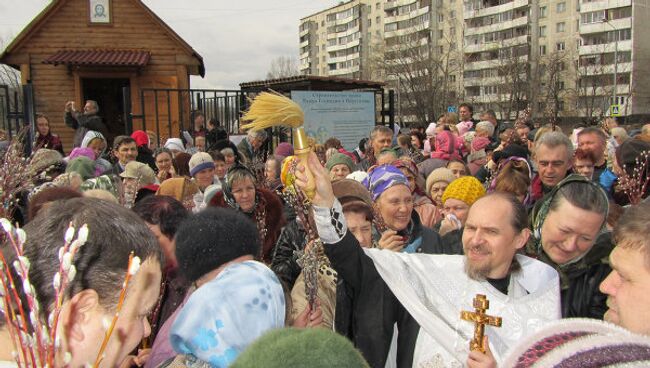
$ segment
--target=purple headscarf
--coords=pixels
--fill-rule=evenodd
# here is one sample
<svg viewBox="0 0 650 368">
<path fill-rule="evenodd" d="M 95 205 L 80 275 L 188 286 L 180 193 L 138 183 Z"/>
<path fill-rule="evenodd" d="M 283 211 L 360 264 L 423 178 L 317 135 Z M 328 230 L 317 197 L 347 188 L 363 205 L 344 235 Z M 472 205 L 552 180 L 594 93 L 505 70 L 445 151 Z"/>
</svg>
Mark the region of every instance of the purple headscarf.
<svg viewBox="0 0 650 368">
<path fill-rule="evenodd" d="M 405 175 L 401 171 L 401 170 L 391 165 L 383 165 L 379 166 L 376 166 L 370 169 L 368 173 L 368 177 L 361 182 L 371 193 L 374 202 L 384 191 L 396 185 L 404 185 L 409 187 L 408 181 Z"/>
</svg>

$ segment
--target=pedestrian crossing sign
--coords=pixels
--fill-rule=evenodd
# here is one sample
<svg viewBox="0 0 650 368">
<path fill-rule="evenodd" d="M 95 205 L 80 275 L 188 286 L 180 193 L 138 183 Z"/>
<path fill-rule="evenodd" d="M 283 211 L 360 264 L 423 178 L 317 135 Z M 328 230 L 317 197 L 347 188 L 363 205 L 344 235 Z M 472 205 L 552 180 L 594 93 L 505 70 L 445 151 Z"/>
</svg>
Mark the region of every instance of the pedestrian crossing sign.
<svg viewBox="0 0 650 368">
<path fill-rule="evenodd" d="M 610 116 L 612 116 L 616 117 L 620 116 L 620 105 L 618 104 L 614 104 L 610 106 Z"/>
</svg>

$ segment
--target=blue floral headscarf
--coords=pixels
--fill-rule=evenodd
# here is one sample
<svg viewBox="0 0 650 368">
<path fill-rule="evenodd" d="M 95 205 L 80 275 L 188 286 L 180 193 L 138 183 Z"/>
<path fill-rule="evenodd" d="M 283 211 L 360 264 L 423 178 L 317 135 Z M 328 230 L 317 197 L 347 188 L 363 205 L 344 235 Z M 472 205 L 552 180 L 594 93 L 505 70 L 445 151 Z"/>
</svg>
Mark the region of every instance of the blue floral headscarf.
<svg viewBox="0 0 650 368">
<path fill-rule="evenodd" d="M 177 353 L 190 355 L 203 361 L 214 367 L 228 367 L 246 347 L 268 330 L 284 327 L 285 315 L 285 301 L 282 287 L 276 276 L 267 266 L 255 261 L 246 261 L 228 266 L 214 279 L 199 288 L 192 294 L 174 322 L 170 335 L 171 345 Z"/>
<path fill-rule="evenodd" d="M 363 180 L 362 183 L 371 193 L 373 200 L 376 200 L 385 191 L 391 187 L 397 185 L 404 185 L 409 186 L 408 180 L 401 170 L 391 165 L 382 165 L 373 167 L 368 170 L 368 177 Z"/>
</svg>

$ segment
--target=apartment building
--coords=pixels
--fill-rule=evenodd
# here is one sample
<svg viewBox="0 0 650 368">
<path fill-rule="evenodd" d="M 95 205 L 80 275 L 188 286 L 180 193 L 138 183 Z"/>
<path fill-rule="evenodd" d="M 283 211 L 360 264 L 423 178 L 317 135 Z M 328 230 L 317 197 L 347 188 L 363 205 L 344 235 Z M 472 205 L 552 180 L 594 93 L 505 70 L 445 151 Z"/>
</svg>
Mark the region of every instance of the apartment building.
<svg viewBox="0 0 650 368">
<path fill-rule="evenodd" d="M 445 68 L 439 66 L 421 75 L 443 84 L 455 100 L 473 102 L 476 111 L 493 109 L 501 119 L 514 119 L 518 111 L 530 106 L 537 116 L 555 117 L 600 116 L 616 113 L 624 116 L 650 113 L 650 74 L 641 70 L 650 60 L 650 39 L 639 32 L 650 20 L 650 2 L 646 0 L 390 0 L 374 1 L 354 0 L 301 19 L 300 31 L 301 72 L 305 74 L 342 76 L 385 80 L 394 89 L 406 96 L 410 89 L 402 82 L 413 77 L 404 78 L 403 74 L 413 71 L 403 66 L 428 58 L 428 62 L 437 62 L 446 57 Z M 385 60 L 385 67 L 380 74 L 370 68 L 371 60 Z M 392 65 L 401 65 L 402 70 L 387 67 Z M 609 111 L 613 104 L 618 111 Z M 433 96 L 433 103 L 441 97 Z"/>
<path fill-rule="evenodd" d="M 383 67 L 378 68 L 379 76 L 385 80 L 389 86 L 398 91 L 398 102 L 402 115 L 407 115 L 407 120 L 434 120 L 433 112 L 444 109 L 458 99 L 458 91 L 461 83 L 463 54 L 462 7 L 462 0 L 448 0 L 444 2 L 436 0 L 392 0 L 384 3 L 384 44 Z M 431 108 L 418 109 L 418 105 L 431 105 Z"/>
<path fill-rule="evenodd" d="M 335 6 L 301 19 L 299 31 L 300 43 L 300 73 L 304 74 L 362 79 L 369 79 L 369 58 L 373 43 L 378 44 L 383 40 L 383 1 L 352 0 Z"/>
<path fill-rule="evenodd" d="M 516 104 L 524 104 L 528 93 L 528 69 L 531 48 L 535 46 L 529 32 L 531 21 L 529 0 L 465 0 L 463 16 L 465 23 L 465 44 L 464 85 L 466 99 L 473 102 L 476 110 L 493 109 L 503 115 L 507 115 L 517 109 L 526 107 Z"/>
<path fill-rule="evenodd" d="M 650 59 L 650 41 L 642 34 L 642 29 L 650 20 L 650 5 L 647 0 L 580 0 L 580 27 L 581 43 L 579 47 L 578 80 L 578 88 L 580 92 L 578 107 L 582 114 L 611 114 L 610 109 L 614 104 L 622 116 L 650 113 L 650 76 L 648 72 L 648 63 Z"/>
</svg>

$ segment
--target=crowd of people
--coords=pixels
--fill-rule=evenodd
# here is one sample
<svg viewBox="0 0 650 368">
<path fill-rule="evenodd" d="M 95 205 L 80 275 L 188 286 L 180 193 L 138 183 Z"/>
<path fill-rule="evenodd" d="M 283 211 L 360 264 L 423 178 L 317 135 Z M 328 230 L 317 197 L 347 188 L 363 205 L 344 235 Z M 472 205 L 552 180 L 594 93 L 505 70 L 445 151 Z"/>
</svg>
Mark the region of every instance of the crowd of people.
<svg viewBox="0 0 650 368">
<path fill-rule="evenodd" d="M 271 146 L 267 131 L 251 131 L 236 145 L 219 123 L 197 111 L 190 129 L 161 143 L 153 133 L 141 130 L 110 138 L 95 101 L 88 101 L 81 113 L 67 102 L 64 120 L 75 132 L 72 150 L 65 156 L 61 140 L 51 132 L 48 116 L 37 115 L 33 155 L 26 162 L 29 182 L 5 211 L 14 227 L 4 224 L 3 265 L 28 262 L 28 283 L 14 282 L 16 289 L 41 305 L 28 324 L 51 326 L 52 312 L 57 312 L 55 366 L 82 366 L 100 361 L 102 366 L 191 367 L 416 367 L 469 367 L 582 365 L 600 358 L 605 366 L 650 363 L 650 316 L 643 311 L 650 300 L 650 216 L 650 124 L 629 131 L 607 118 L 600 126 L 577 126 L 570 132 L 522 118 L 512 123 L 498 122 L 493 110 L 475 114 L 467 103 L 426 126 L 413 126 L 408 133 L 377 125 L 353 150 L 346 150 L 337 138 L 311 143 L 312 152 L 306 162 L 297 160 L 290 142 Z M 0 329 L 0 366 L 35 365 L 39 358 L 20 353 L 30 338 L 14 338 L 12 327 L 28 303 L 5 304 Z M 476 294 L 486 295 L 490 303 L 487 313 L 503 317 L 502 327 L 485 326 L 484 351 L 469 349 L 476 326 L 459 318 L 461 311 L 472 311 Z M 314 225 L 321 242 L 316 300 L 309 295 L 312 279 L 303 271 Z M 75 270 L 60 301 L 54 285 L 61 281 L 66 245 L 76 236 L 86 241 L 68 261 Z M 306 189 L 312 175 L 317 187 L 308 207 L 296 206 L 288 192 Z M 123 278 L 134 255 L 142 262 L 128 286 Z M 4 270 L 2 285 L 27 276 Z"/>
</svg>

